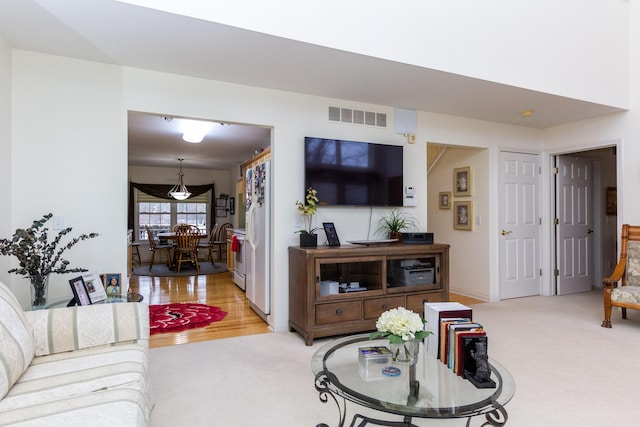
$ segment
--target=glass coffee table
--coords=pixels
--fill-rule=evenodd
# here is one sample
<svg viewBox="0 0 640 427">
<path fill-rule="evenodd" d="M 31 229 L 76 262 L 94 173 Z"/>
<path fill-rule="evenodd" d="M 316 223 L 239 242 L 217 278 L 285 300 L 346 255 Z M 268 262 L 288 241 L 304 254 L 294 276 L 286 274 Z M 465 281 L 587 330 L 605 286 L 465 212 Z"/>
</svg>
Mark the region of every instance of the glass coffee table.
<svg viewBox="0 0 640 427">
<path fill-rule="evenodd" d="M 143 296 L 137 293 L 129 292 L 126 296 L 122 295 L 116 295 L 108 294 L 106 299 L 98 302 L 92 303 L 95 304 L 118 303 L 125 302 L 139 302 L 143 301 Z M 76 305 L 76 301 L 74 297 L 70 300 L 63 300 L 57 301 L 47 305 L 46 308 L 70 307 Z"/>
<path fill-rule="evenodd" d="M 403 421 L 389 421 L 370 418 L 356 413 L 350 425 L 362 427 L 368 424 L 399 427 L 415 427 L 412 418 L 468 418 L 466 426 L 470 426 L 473 417 L 485 415 L 482 426 L 502 426 L 506 424 L 508 416 L 504 407 L 515 394 L 515 383 L 510 373 L 500 364 L 489 358 L 492 379 L 495 383 L 495 388 L 477 388 L 471 382 L 456 374 L 444 364 L 427 353 L 421 343 L 417 363 L 412 369 L 408 365 L 387 369 L 390 364 L 369 364 L 366 369 L 361 368 L 358 358 L 358 348 L 373 346 L 388 346 L 388 340 L 368 340 L 369 334 L 359 334 L 338 339 L 323 346 L 312 356 L 312 369 L 315 375 L 315 385 L 322 403 L 327 403 L 331 399 L 338 405 L 340 427 L 345 425 L 347 400 L 368 408 L 402 416 Z M 326 427 L 325 423 L 316 427 Z"/>
</svg>

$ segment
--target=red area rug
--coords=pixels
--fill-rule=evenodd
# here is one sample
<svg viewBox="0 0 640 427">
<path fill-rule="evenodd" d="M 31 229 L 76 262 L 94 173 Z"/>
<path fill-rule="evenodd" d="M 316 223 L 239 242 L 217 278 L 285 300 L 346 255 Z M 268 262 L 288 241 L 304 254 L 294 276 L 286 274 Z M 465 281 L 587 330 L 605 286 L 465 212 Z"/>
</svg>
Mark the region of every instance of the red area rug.
<svg viewBox="0 0 640 427">
<path fill-rule="evenodd" d="M 149 305 L 150 319 L 150 332 L 152 335 L 158 333 L 183 331 L 189 329 L 204 327 L 214 322 L 222 320 L 228 313 L 222 310 L 218 307 L 194 303 L 171 303 L 173 304 L 155 305 Z"/>
</svg>

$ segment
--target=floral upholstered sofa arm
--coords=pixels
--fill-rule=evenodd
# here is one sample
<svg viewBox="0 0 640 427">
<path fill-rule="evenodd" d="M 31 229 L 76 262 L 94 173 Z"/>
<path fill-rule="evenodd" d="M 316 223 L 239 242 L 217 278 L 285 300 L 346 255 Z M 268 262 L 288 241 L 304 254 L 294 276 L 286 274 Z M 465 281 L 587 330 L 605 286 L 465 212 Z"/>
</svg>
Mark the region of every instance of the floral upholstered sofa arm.
<svg viewBox="0 0 640 427">
<path fill-rule="evenodd" d="M 30 311 L 24 313 L 29 327 L 32 333 L 35 350 L 35 356 L 41 356 L 99 346 L 103 346 L 149 339 L 149 316 L 148 305 L 142 303 L 129 302 L 125 303 L 98 304 L 94 305 L 56 308 L 46 310 Z"/>
</svg>

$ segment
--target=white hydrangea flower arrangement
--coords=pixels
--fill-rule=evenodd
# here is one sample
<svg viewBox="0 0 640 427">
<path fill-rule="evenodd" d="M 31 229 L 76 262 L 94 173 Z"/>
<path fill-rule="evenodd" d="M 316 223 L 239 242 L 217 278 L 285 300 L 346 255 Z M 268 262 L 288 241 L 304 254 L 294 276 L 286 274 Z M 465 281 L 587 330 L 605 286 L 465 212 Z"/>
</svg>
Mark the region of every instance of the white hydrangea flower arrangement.
<svg viewBox="0 0 640 427">
<path fill-rule="evenodd" d="M 387 338 L 391 344 L 401 344 L 407 341 L 415 339 L 423 339 L 432 333 L 424 329 L 425 320 L 421 316 L 414 312 L 403 307 L 398 307 L 382 313 L 376 323 L 376 329 L 378 330 L 370 335 L 370 339 Z"/>
</svg>

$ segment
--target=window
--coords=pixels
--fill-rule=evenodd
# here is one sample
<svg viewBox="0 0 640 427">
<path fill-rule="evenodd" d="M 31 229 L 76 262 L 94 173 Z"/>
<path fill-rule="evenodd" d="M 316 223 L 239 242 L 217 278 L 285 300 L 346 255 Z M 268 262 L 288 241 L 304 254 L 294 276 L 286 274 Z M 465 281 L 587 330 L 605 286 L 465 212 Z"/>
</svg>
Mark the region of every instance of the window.
<svg viewBox="0 0 640 427">
<path fill-rule="evenodd" d="M 136 216 L 135 232 L 139 240 L 144 241 L 148 239 L 145 226 L 149 226 L 155 237 L 161 232 L 170 231 L 175 224 L 187 224 L 197 226 L 200 231 L 205 235 L 209 228 L 208 223 L 210 204 L 210 191 L 202 195 L 183 201 L 170 201 L 154 197 L 140 191 L 136 190 L 136 207 L 135 218 Z"/>
</svg>

